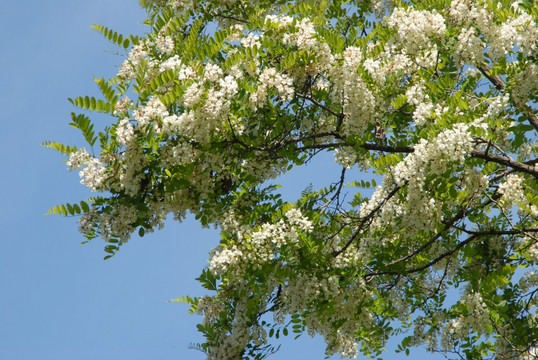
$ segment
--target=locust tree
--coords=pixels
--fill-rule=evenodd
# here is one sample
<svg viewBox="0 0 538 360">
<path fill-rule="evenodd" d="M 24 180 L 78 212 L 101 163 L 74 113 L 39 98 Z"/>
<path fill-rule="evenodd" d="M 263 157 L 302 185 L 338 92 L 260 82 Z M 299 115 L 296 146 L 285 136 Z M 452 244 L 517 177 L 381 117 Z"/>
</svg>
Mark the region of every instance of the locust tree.
<svg viewBox="0 0 538 360">
<path fill-rule="evenodd" d="M 166 216 L 182 221 L 190 213 L 204 225 L 220 229 L 220 245 L 212 250 L 198 280 L 209 294 L 199 298 L 183 297 L 203 319 L 198 328 L 206 338 L 199 346 L 210 359 L 260 359 L 274 352 L 272 338 L 290 333 L 323 336 L 327 353 L 353 359 L 360 353 L 378 356 L 389 338 L 403 333 L 399 352 L 421 345 L 452 358 L 530 359 L 537 356 L 538 336 L 538 109 L 538 7 L 533 1 L 329 0 L 165 0 L 143 2 L 148 12 L 145 36 L 121 35 L 103 26 L 94 27 L 127 54 L 115 78 L 95 80 L 103 97 L 80 96 L 70 100 L 80 111 L 71 115 L 71 125 L 81 130 L 87 144 L 79 147 L 50 142 L 45 144 L 67 155 L 68 170 L 80 169 L 81 182 L 97 194 L 89 200 L 55 207 L 50 212 L 79 216 L 80 230 L 87 239 L 102 238 L 111 257 L 136 233 L 141 236 L 163 226 Z M 283 201 L 278 177 L 328 152 L 340 168 L 324 188 L 307 188 L 292 202 Z M 90 118 L 92 111 L 109 115 L 98 132 Z"/>
</svg>

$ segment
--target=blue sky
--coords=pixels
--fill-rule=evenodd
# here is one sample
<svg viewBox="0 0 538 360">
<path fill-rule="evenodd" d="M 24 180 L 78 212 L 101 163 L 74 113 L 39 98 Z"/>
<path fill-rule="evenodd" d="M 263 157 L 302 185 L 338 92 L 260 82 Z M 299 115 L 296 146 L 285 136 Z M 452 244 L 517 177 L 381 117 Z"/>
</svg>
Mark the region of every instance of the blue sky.
<svg viewBox="0 0 538 360">
<path fill-rule="evenodd" d="M 206 263 L 207 254 L 219 239 L 215 230 L 203 230 L 192 219 L 180 225 L 170 221 L 165 229 L 142 239 L 134 238 L 112 259 L 104 261 L 103 242 L 98 240 L 82 246 L 75 219 L 44 215 L 54 204 L 79 201 L 89 194 L 80 184 L 77 173 L 68 173 L 61 155 L 41 147 L 43 140 L 55 140 L 68 144 L 82 144 L 82 136 L 68 125 L 70 111 L 76 111 L 66 99 L 82 95 L 99 95 L 92 76 L 107 78 L 114 75 L 124 58 L 113 53 L 118 50 L 89 27 L 93 24 L 101 24 L 125 34 L 144 32 L 144 14 L 136 0 L 46 1 L 21 0 L 0 2 L 0 42 L 2 49 L 0 60 L 0 102 L 3 114 L 0 146 L 3 166 L 0 178 L 3 203 L 0 207 L 0 359 L 18 360 L 107 359 L 121 360 L 150 359 L 204 359 L 203 354 L 187 348 L 190 343 L 202 340 L 194 328 L 199 318 L 187 314 L 187 306 L 169 303 L 165 300 L 184 295 L 196 296 L 204 293 L 195 280 Z M 285 341 L 282 350 L 270 359 L 324 359 L 322 341 L 305 336 L 297 341 Z M 301 191 L 312 181 L 336 181 L 341 173 L 335 167 L 334 179 L 326 176 L 332 172 L 312 164 L 282 181 L 293 191 Z M 107 118 L 95 118 L 98 124 L 104 125 Z M 386 359 L 403 358 L 388 352 Z"/>
</svg>

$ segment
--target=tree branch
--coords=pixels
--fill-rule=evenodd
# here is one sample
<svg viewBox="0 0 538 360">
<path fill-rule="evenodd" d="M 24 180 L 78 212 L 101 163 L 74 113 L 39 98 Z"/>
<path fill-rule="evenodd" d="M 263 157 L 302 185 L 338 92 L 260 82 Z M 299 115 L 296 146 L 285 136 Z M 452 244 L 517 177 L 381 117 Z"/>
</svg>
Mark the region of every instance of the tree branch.
<svg viewBox="0 0 538 360">
<path fill-rule="evenodd" d="M 443 230 L 439 232 L 429 240 L 418 248 L 412 252 L 405 256 L 399 259 L 390 262 L 387 266 L 392 266 L 407 260 L 415 256 L 424 250 L 431 245 L 438 239 L 442 236 L 444 232 L 445 232 L 457 222 L 463 218 L 464 218 L 468 207 L 464 207 L 451 219 L 445 222 L 444 221 L 445 226 Z"/>
<path fill-rule="evenodd" d="M 304 94 L 296 92 L 295 94 L 300 98 L 307 100 L 311 102 L 315 105 L 321 108 L 337 118 L 342 119 L 344 118 L 344 114 L 335 112 L 331 109 L 325 105 L 313 98 Z"/>
<path fill-rule="evenodd" d="M 375 215 L 386 203 L 388 201 L 401 189 L 401 186 L 397 186 L 392 190 L 391 190 L 387 196 L 373 209 L 363 218 L 361 219 L 359 224 L 354 234 L 350 237 L 345 245 L 339 250 L 332 253 L 333 257 L 337 257 L 338 256 L 345 251 L 358 236 L 366 223 L 371 221 Z"/>
<path fill-rule="evenodd" d="M 422 271 L 434 265 L 440 261 L 451 255 L 456 252 L 464 246 L 480 236 L 481 235 L 472 235 L 465 240 L 459 243 L 453 248 L 447 251 L 431 261 L 426 264 L 419 267 L 408 270 L 403 272 L 390 271 L 386 271 L 375 272 L 364 275 L 364 278 L 368 279 L 374 276 L 389 275 L 394 275 L 411 274 Z"/>
<path fill-rule="evenodd" d="M 470 154 L 474 157 L 504 165 L 512 168 L 532 175 L 538 178 L 538 169 L 532 164 L 538 163 L 538 158 L 524 163 L 518 162 L 510 158 L 493 154 L 489 154 L 478 150 L 473 150 Z"/>
<path fill-rule="evenodd" d="M 517 110 L 521 112 L 529 121 L 538 132 L 538 116 L 534 110 L 527 103 L 518 101 L 509 93 L 514 104 Z M 500 91 L 505 92 L 507 91 L 506 87 L 506 83 L 504 79 L 497 75 L 491 75 L 491 66 L 487 65 L 479 66 L 478 68 L 483 75 Z"/>
</svg>

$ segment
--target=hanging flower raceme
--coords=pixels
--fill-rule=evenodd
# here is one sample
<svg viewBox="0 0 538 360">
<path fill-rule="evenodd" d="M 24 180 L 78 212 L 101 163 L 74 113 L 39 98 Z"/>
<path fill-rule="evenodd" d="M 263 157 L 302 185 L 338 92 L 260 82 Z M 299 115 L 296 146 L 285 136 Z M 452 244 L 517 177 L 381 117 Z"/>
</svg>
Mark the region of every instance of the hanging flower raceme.
<svg viewBox="0 0 538 360">
<path fill-rule="evenodd" d="M 147 35 L 123 36 L 103 27 L 94 27 L 127 52 L 113 79 L 95 79 L 103 97 L 82 96 L 70 101 L 83 111 L 104 113 L 109 119 L 95 124 L 86 114 L 71 114 L 72 126 L 80 130 L 87 143 L 83 148 L 49 142 L 45 145 L 67 155 L 67 169 L 79 171 L 81 183 L 97 195 L 79 203 L 56 206 L 50 212 L 79 216 L 79 229 L 87 239 L 102 237 L 106 242 L 105 250 L 110 258 L 128 241 L 163 227 L 168 215 L 180 222 L 191 214 L 204 226 L 214 226 L 221 231 L 221 243 L 210 252 L 208 266 L 197 280 L 210 292 L 199 298 L 184 298 L 203 319 L 199 329 L 206 338 L 199 348 L 211 359 L 260 359 L 276 351 L 270 339 L 289 333 L 319 335 L 326 341 L 326 353 L 354 359 L 359 353 L 380 356 L 388 338 L 407 332 L 399 347 L 404 352 L 415 346 L 471 359 L 531 357 L 538 344 L 537 328 L 538 284 L 538 114 L 536 110 L 538 15 L 532 2 L 454 0 L 447 4 L 420 0 L 401 3 L 390 1 L 171 1 L 148 1 Z M 328 163 L 315 166 L 315 179 L 301 178 L 303 192 L 295 194 L 277 185 L 280 175 L 321 158 Z M 317 189 L 317 180 L 327 183 Z"/>
</svg>

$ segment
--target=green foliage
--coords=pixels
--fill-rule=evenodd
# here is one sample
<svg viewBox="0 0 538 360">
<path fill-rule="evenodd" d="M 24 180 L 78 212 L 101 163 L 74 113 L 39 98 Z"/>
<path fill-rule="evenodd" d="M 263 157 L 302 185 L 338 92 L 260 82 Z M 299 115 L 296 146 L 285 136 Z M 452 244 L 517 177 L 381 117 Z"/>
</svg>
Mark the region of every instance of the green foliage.
<svg viewBox="0 0 538 360">
<path fill-rule="evenodd" d="M 291 2 L 282 0 L 233 3 L 213 1 L 170 2 L 140 1 L 148 11 L 148 32 L 144 37 L 123 36 L 103 26 L 92 27 L 113 43 L 131 51 L 114 79 L 94 79 L 103 99 L 83 95 L 68 101 L 88 114 L 99 111 L 112 119 L 97 133 L 89 115 L 71 113 L 71 126 L 80 130 L 93 155 L 80 148 L 49 141 L 42 144 L 69 157 L 69 167 L 82 167 L 82 183 L 103 195 L 81 203 L 54 206 L 48 214 L 79 215 L 85 239 L 104 238 L 106 259 L 114 256 L 135 232 L 141 237 L 162 226 L 167 213 L 182 221 L 190 212 L 202 225 L 221 229 L 221 244 L 210 252 L 209 264 L 197 279 L 209 295 L 200 298 L 180 297 L 169 301 L 190 304 L 190 312 L 205 316 L 198 328 L 207 341 L 192 346 L 207 353 L 209 358 L 263 359 L 276 351 L 267 341 L 287 335 L 322 334 L 327 344 L 327 354 L 380 356 L 389 337 L 405 335 L 397 351 L 409 354 L 412 347 L 423 344 L 430 350 L 469 359 L 525 357 L 538 345 L 536 314 L 538 279 L 533 275 L 538 261 L 538 182 L 536 54 L 531 31 L 538 18 L 534 1 L 522 1 L 517 12 L 510 2 L 395 1 L 391 6 L 381 2 L 332 0 Z M 331 152 L 340 168 L 326 187 L 304 189 L 294 202 L 284 202 L 278 176 L 298 166 L 304 166 L 323 152 Z M 509 31 L 510 39 L 495 35 Z M 470 8 L 450 10 L 458 4 Z M 325 177 L 328 167 L 319 167 Z"/>
<path fill-rule="evenodd" d="M 94 126 L 91 122 L 90 118 L 88 116 L 81 114 L 78 115 L 74 113 L 71 113 L 72 122 L 69 125 L 80 130 L 88 144 L 93 147 L 97 139 L 93 130 Z M 93 97 L 91 102 L 87 96 L 84 100 L 85 103 L 95 103 L 95 99 Z M 76 99 L 74 103 L 76 104 Z"/>
<path fill-rule="evenodd" d="M 136 45 L 139 41 L 139 37 L 131 35 L 129 36 L 124 36 L 104 26 L 100 25 L 92 25 L 91 27 L 99 32 L 106 38 L 111 42 L 120 47 L 127 49 L 131 44 Z"/>
<path fill-rule="evenodd" d="M 52 215 L 52 214 L 68 216 L 68 215 L 72 216 L 79 215 L 83 213 L 87 213 L 90 211 L 90 207 L 86 201 L 80 201 L 82 202 L 73 204 L 68 203 L 54 206 L 54 207 L 48 210 L 47 215 Z"/>
<path fill-rule="evenodd" d="M 102 100 L 98 100 L 93 97 L 86 96 L 84 97 L 78 97 L 74 99 L 69 99 L 71 103 L 78 107 L 82 109 L 103 112 L 108 113 L 112 110 L 110 104 Z"/>
<path fill-rule="evenodd" d="M 69 155 L 76 152 L 78 147 L 74 146 L 69 146 L 59 143 L 52 141 L 43 141 L 42 146 L 46 148 L 52 149 L 59 152 L 64 155 Z"/>
<path fill-rule="evenodd" d="M 192 298 L 188 296 L 183 296 L 181 297 L 180 297 L 168 300 L 169 303 L 182 303 L 186 304 L 191 305 L 189 312 L 191 314 L 195 313 L 197 305 L 198 305 L 198 298 Z"/>
<path fill-rule="evenodd" d="M 103 95 L 108 101 L 112 107 L 116 104 L 118 97 L 115 90 L 113 88 L 110 83 L 106 82 L 103 78 L 94 78 L 94 80 L 98 85 Z M 108 111 L 104 111 L 106 112 L 110 112 L 110 108 L 109 107 Z M 95 109 L 90 109 L 93 110 L 97 110 Z M 99 110 L 100 112 L 100 109 L 96 109 Z"/>
</svg>

